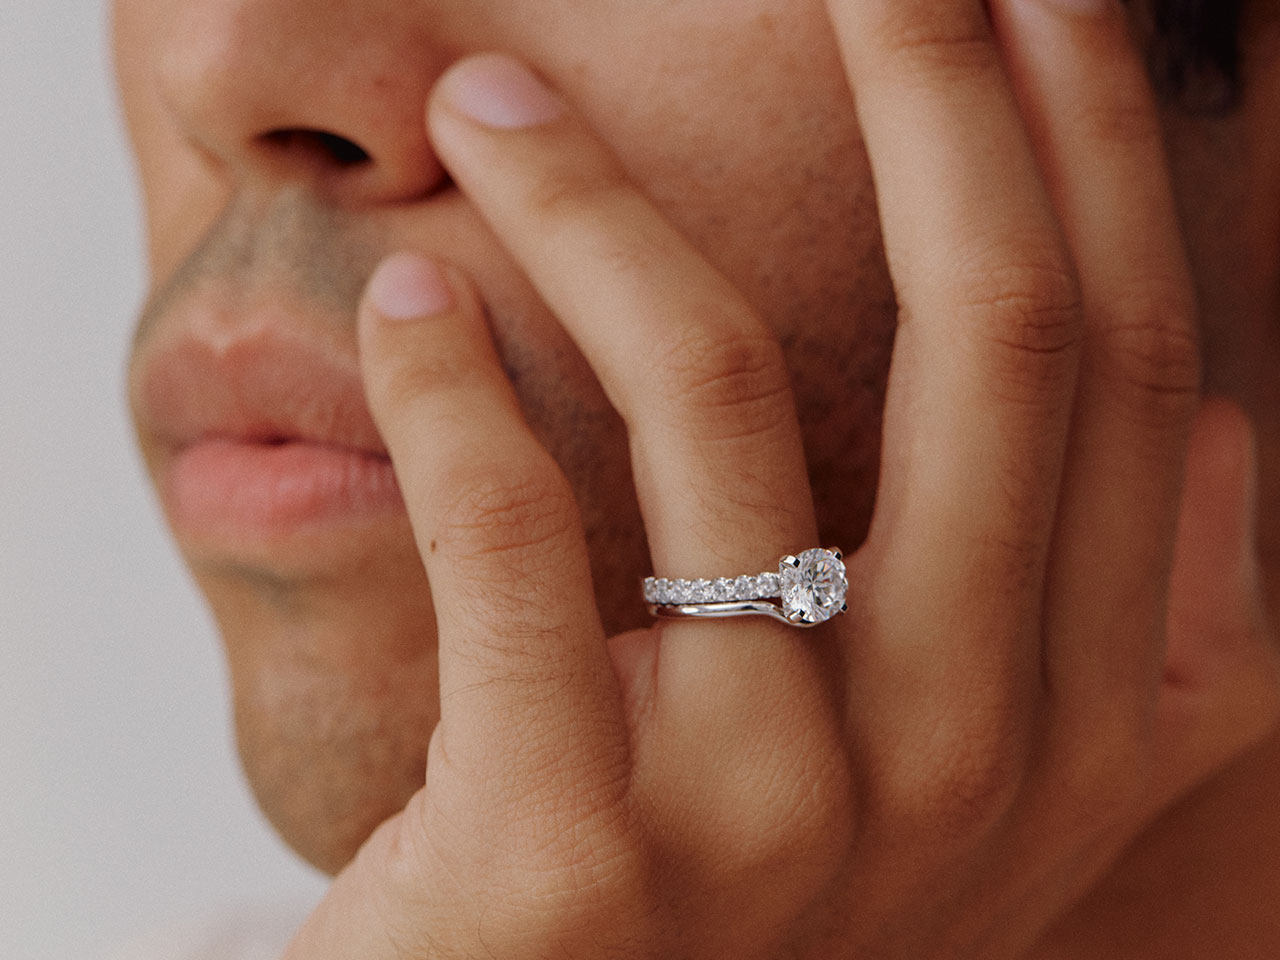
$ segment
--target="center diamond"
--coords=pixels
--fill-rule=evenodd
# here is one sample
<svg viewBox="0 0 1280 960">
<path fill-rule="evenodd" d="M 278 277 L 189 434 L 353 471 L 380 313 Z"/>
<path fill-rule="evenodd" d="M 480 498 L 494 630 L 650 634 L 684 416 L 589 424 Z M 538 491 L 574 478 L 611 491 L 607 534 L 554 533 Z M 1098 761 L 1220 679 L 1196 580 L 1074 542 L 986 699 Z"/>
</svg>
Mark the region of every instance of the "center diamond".
<svg viewBox="0 0 1280 960">
<path fill-rule="evenodd" d="M 793 622 L 809 625 L 820 623 L 845 610 L 847 587 L 846 570 L 839 552 L 823 549 L 810 549 L 794 557 L 785 557 L 778 567 L 782 585 L 781 593 L 783 612 Z"/>
</svg>

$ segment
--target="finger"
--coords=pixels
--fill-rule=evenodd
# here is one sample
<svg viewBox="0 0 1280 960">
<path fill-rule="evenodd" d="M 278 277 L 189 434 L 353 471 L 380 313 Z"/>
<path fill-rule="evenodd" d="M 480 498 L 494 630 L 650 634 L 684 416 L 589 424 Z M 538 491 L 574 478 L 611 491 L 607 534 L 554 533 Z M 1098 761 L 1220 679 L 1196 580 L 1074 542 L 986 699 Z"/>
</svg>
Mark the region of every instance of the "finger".
<svg viewBox="0 0 1280 960">
<path fill-rule="evenodd" d="M 618 694 L 593 596 L 585 542 L 573 497 L 561 472 L 523 422 L 511 387 L 501 370 L 480 307 L 455 270 L 446 274 L 425 258 L 404 254 L 387 259 L 373 275 L 359 314 L 361 362 L 370 409 L 388 446 L 430 582 L 438 622 L 441 720 L 428 768 L 444 762 L 487 795 L 515 804 L 535 802 L 530 795 L 545 790 L 559 800 L 609 788 L 626 770 L 627 737 Z"/>
<path fill-rule="evenodd" d="M 886 650 L 868 649 L 858 671 L 874 678 L 865 694 L 880 703 L 883 723 L 912 722 L 946 754 L 965 730 L 936 738 L 938 711 L 1006 728 L 1012 745 L 1027 734 L 1021 706 L 1038 681 L 1042 584 L 1069 424 L 1082 325 L 1072 267 L 981 0 L 829 0 L 871 161 L 888 257 L 901 311 L 885 416 L 881 487 L 866 556 L 875 580 L 877 621 L 895 626 Z M 902 703 L 927 699 L 921 710 L 902 710 Z"/>
<path fill-rule="evenodd" d="M 787 373 L 779 346 L 733 287 L 706 262 L 631 183 L 619 165 L 580 118 L 517 62 L 490 54 L 462 62 L 441 78 L 428 113 L 433 142 L 456 180 L 507 245 L 586 356 L 629 428 L 635 477 L 655 566 L 665 576 L 694 577 L 755 573 L 783 553 L 817 545 L 809 487 Z"/>
<path fill-rule="evenodd" d="M 1207 401 L 1195 424 L 1190 446 L 1170 594 L 1167 653 L 1157 713 L 1154 804 L 1162 806 L 1177 798 L 1273 730 L 1280 708 L 1280 660 L 1264 607 L 1256 540 L 1257 504 L 1257 458 L 1252 432 L 1243 412 L 1231 402 Z"/>
<path fill-rule="evenodd" d="M 1198 400 L 1199 375 L 1191 283 L 1169 184 L 1154 99 L 1120 4 L 1106 0 L 1067 3 L 1056 0 L 999 0 L 993 8 L 1037 147 L 1079 271 L 1086 321 L 1086 340 L 1048 594 L 1046 672 L 1065 740 L 1092 744 L 1126 730 L 1146 735 L 1163 657 L 1162 638 L 1187 435 Z"/>
</svg>

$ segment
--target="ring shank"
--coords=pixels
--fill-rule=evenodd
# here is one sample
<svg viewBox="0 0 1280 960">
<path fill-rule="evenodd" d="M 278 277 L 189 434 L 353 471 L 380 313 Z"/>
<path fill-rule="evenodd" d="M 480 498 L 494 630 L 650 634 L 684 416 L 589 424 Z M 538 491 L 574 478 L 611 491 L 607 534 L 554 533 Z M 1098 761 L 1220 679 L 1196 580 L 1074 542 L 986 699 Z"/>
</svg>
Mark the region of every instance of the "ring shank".
<svg viewBox="0 0 1280 960">
<path fill-rule="evenodd" d="M 811 626 L 815 624 L 799 623 L 789 619 L 778 604 L 765 600 L 725 601 L 724 602 L 673 604 L 649 604 L 649 612 L 655 617 L 669 619 L 724 618 L 745 615 L 763 615 L 770 616 L 791 626 Z"/>
</svg>

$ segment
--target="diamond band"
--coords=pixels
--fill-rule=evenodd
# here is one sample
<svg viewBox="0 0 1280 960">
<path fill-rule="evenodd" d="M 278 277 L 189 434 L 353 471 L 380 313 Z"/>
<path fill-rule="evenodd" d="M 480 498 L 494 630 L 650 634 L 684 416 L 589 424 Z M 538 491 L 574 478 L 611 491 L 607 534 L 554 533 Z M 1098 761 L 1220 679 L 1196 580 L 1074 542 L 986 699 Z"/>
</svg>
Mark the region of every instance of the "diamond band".
<svg viewBox="0 0 1280 960">
<path fill-rule="evenodd" d="M 780 575 L 769 571 L 755 576 L 743 576 L 727 578 L 687 580 L 648 577 L 644 582 L 644 597 L 647 603 L 662 605 L 739 601 L 780 597 L 782 588 Z"/>
<path fill-rule="evenodd" d="M 644 597 L 654 615 L 667 618 L 722 617 L 757 614 L 768 615 L 794 626 L 814 626 L 846 610 L 847 578 L 841 552 L 835 548 L 807 550 L 797 555 L 782 557 L 777 571 L 729 578 L 679 579 L 648 577 L 643 584 Z"/>
</svg>

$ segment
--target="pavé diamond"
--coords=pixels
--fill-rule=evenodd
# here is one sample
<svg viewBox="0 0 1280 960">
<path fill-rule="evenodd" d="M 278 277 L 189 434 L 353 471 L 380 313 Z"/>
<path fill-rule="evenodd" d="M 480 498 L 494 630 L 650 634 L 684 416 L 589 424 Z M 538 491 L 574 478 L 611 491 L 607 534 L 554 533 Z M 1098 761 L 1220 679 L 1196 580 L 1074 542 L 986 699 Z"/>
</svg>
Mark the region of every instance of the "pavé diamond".
<svg viewBox="0 0 1280 960">
<path fill-rule="evenodd" d="M 809 549 L 793 558 L 784 559 L 779 568 L 780 589 L 784 614 L 794 622 L 813 624 L 824 622 L 845 609 L 847 583 L 845 567 L 838 552 L 822 549 Z"/>
</svg>

